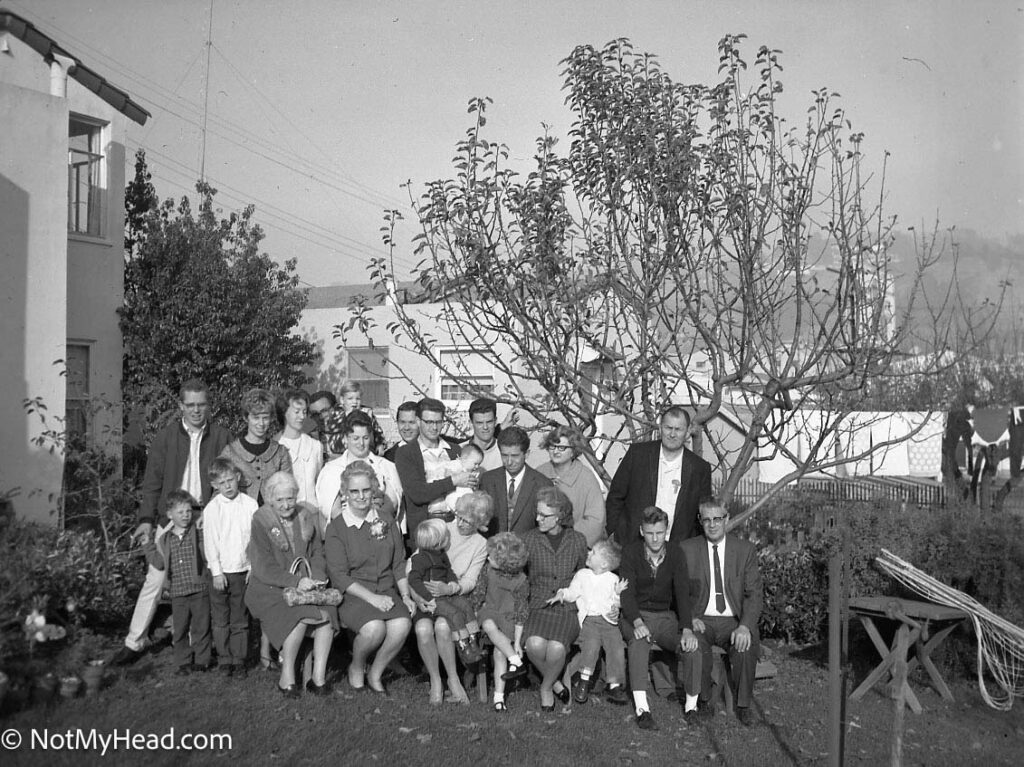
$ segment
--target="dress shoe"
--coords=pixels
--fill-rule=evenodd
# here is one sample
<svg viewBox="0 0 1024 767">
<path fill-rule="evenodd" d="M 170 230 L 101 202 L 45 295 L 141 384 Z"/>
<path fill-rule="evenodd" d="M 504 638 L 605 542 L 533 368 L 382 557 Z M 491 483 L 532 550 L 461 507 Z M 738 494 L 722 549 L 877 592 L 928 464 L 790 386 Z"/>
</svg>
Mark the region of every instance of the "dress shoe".
<svg viewBox="0 0 1024 767">
<path fill-rule="evenodd" d="M 580 679 L 574 686 L 572 692 L 573 700 L 578 704 L 585 704 L 588 700 L 589 697 L 591 684 L 589 679 L 587 680 Z"/>
<path fill-rule="evenodd" d="M 220 674 L 226 678 L 230 678 L 234 676 L 236 671 L 235 665 L 231 664 L 223 664 L 218 666 L 218 670 Z"/>
<path fill-rule="evenodd" d="M 563 686 L 560 691 L 553 691 L 554 696 L 564 705 L 568 705 L 570 701 L 570 691 L 567 687 Z"/>
<path fill-rule="evenodd" d="M 122 646 L 114 655 L 110 661 L 110 665 L 115 666 L 126 666 L 134 663 L 144 654 L 140 651 L 134 650 L 126 646 Z"/>
<path fill-rule="evenodd" d="M 551 704 L 541 704 L 540 708 L 542 712 L 554 712 L 554 703 Z"/>
<path fill-rule="evenodd" d="M 744 727 L 749 727 L 755 724 L 755 717 L 753 712 L 750 707 L 737 707 L 736 712 L 737 718 Z"/>
<path fill-rule="evenodd" d="M 650 712 L 645 710 L 639 713 L 636 718 L 636 721 L 639 728 L 645 730 L 657 730 L 658 728 Z"/>
<path fill-rule="evenodd" d="M 285 687 L 281 687 L 278 684 L 278 689 L 285 698 L 292 699 L 299 699 L 301 694 L 297 684 L 292 684 Z"/>
<path fill-rule="evenodd" d="M 617 705 L 624 705 L 629 701 L 625 690 L 623 686 L 618 684 L 605 689 L 604 698 L 607 702 Z"/>
<path fill-rule="evenodd" d="M 175 673 L 179 676 L 187 676 L 192 674 L 195 669 L 194 665 L 190 663 L 188 664 L 183 664 L 178 667 Z"/>
<path fill-rule="evenodd" d="M 517 666 L 510 667 L 508 671 L 504 672 L 501 676 L 502 680 L 507 681 L 511 681 L 520 677 L 525 676 L 528 672 L 527 666 L 523 663 Z"/>
<path fill-rule="evenodd" d="M 329 684 L 325 682 L 323 685 L 318 685 L 314 683 L 312 679 L 306 681 L 305 690 L 312 695 L 323 697 L 331 695 L 331 688 Z"/>
</svg>

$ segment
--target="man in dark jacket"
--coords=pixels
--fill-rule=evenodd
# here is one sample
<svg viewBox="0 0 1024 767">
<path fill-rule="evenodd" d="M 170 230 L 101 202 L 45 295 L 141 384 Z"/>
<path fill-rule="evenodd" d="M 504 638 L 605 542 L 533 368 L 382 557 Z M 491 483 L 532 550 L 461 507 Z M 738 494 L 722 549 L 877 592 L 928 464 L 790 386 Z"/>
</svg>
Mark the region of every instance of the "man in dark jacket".
<svg viewBox="0 0 1024 767">
<path fill-rule="evenodd" d="M 708 462 L 684 447 L 690 424 L 689 414 L 680 406 L 672 406 L 662 415 L 660 423 L 660 440 L 637 443 L 631 446 L 614 474 L 606 500 L 606 528 L 609 535 L 614 535 L 620 545 L 627 546 L 638 538 L 642 511 L 651 505 L 660 508 L 668 515 L 669 540 L 675 543 L 691 538 L 699 532 L 697 521 L 699 502 L 712 493 L 711 467 Z"/>
<path fill-rule="evenodd" d="M 686 560 L 679 546 L 667 544 L 668 516 L 661 509 L 651 506 L 643 511 L 640 522 L 641 540 L 629 544 L 623 551 L 618 574 L 629 583 L 621 595 L 621 630 L 627 645 L 629 675 L 638 726 L 642 729 L 657 729 L 652 718 L 647 697 L 649 692 L 648 667 L 651 650 L 657 648 L 678 658 L 678 650 L 691 651 L 697 649 L 697 640 L 693 632 L 689 598 L 689 580 Z M 675 680 L 678 673 L 671 673 L 670 679 Z"/>
<path fill-rule="evenodd" d="M 207 386 L 202 381 L 191 379 L 182 385 L 179 392 L 179 406 L 181 415 L 158 432 L 149 449 L 138 511 L 138 525 L 132 540 L 144 545 L 161 538 L 167 530 L 167 520 L 160 511 L 168 494 L 175 489 L 187 491 L 203 507 L 213 494 L 208 472 L 210 464 L 233 439 L 228 430 L 209 421 L 209 395 Z M 149 566 L 146 579 L 139 593 L 124 646 L 111 661 L 118 666 L 134 662 L 145 648 L 149 626 L 155 613 L 164 584 L 164 572 Z"/>
</svg>

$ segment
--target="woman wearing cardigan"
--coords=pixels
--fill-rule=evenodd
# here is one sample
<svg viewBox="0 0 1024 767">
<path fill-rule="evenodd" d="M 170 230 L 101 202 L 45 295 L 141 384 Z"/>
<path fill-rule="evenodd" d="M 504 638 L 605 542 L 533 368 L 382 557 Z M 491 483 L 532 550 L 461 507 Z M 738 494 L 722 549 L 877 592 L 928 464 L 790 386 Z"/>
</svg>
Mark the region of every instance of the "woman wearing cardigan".
<svg viewBox="0 0 1024 767">
<path fill-rule="evenodd" d="M 578 430 L 561 424 L 548 432 L 541 446 L 548 451 L 549 461 L 538 467 L 539 472 L 553 481 L 554 486 L 563 492 L 570 500 L 573 510 L 573 526 L 576 531 L 582 533 L 590 547 L 605 537 L 605 526 L 606 516 L 604 494 L 597 477 L 580 457 L 584 448 L 583 438 Z"/>
</svg>

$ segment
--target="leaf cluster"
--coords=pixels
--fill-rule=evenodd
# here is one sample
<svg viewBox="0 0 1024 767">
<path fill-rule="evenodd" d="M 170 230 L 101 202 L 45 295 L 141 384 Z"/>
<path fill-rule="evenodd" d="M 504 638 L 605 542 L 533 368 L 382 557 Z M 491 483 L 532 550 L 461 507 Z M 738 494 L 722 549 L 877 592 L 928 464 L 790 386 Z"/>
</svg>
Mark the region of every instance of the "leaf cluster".
<svg viewBox="0 0 1024 767">
<path fill-rule="evenodd" d="M 238 427 L 241 422 L 239 403 L 242 393 L 252 387 L 274 388 L 304 385 L 306 378 L 302 370 L 312 362 L 315 352 L 312 344 L 293 333 L 307 299 L 299 285 L 294 258 L 280 265 L 258 249 L 264 234 L 255 221 L 252 205 L 222 218 L 213 201 L 217 191 L 203 182 L 196 186 L 199 202 L 195 212 L 187 197 L 148 208 L 134 224 L 135 250 L 126 264 L 124 305 L 119 312 L 125 350 L 123 377 L 126 419 L 140 414 L 151 435 L 175 408 L 179 384 L 193 377 L 206 381 L 216 394 L 214 415 L 227 425 Z M 145 171 L 145 163 L 137 167 L 136 183 Z M 134 188 L 129 186 L 128 205 Z"/>
</svg>

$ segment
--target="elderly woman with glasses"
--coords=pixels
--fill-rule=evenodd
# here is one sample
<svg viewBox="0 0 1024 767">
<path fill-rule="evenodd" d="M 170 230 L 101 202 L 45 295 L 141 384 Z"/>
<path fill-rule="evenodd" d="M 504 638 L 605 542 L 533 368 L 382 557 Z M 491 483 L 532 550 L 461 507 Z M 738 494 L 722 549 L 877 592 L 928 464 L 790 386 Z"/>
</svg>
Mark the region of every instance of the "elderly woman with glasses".
<svg viewBox="0 0 1024 767">
<path fill-rule="evenodd" d="M 451 541 L 447 554 L 458 581 L 447 583 L 432 581 L 424 585 L 433 596 L 470 595 L 474 590 L 487 557 L 487 542 L 480 533 L 487 528 L 493 513 L 493 501 L 486 492 L 474 491 L 458 499 L 455 511 L 455 519 L 447 524 Z M 440 662 L 444 665 L 452 702 L 470 703 L 457 671 L 456 655 L 450 626 L 444 618 L 434 618 L 432 614 L 433 603 L 422 603 L 414 592 L 413 599 L 419 608 L 414 616 L 414 629 L 420 654 L 430 679 L 430 704 L 439 705 L 443 700 L 444 686 L 440 673 Z"/>
<path fill-rule="evenodd" d="M 552 480 L 553 484 L 569 498 L 573 509 L 573 526 L 576 531 L 582 533 L 590 547 L 605 537 L 605 524 L 606 518 L 604 494 L 596 476 L 580 457 L 584 451 L 584 440 L 579 431 L 569 426 L 560 425 L 549 431 L 541 446 L 548 451 L 549 461 L 538 467 L 539 472 Z"/>
<path fill-rule="evenodd" d="M 245 602 L 253 616 L 260 621 L 263 631 L 273 645 L 281 649 L 281 675 L 278 687 L 287 698 L 298 698 L 300 693 L 295 674 L 295 664 L 304 637 L 311 633 L 313 639 L 313 673 L 305 688 L 312 694 L 325 695 L 331 692 L 326 682 L 327 659 L 338 623 L 336 607 L 308 605 L 288 606 L 283 597 L 284 588 L 292 586 L 304 591 L 315 589 L 325 578 L 324 557 L 315 514 L 297 504 L 298 485 L 291 473 L 282 471 L 271 475 L 264 484 L 265 504 L 254 515 L 251 525 L 251 539 L 247 550 L 251 566 L 250 580 L 245 595 Z M 311 576 L 290 572 L 292 563 L 299 557 L 305 557 L 311 566 Z"/>
<path fill-rule="evenodd" d="M 340 495 L 344 495 L 346 503 L 340 514 L 327 527 L 325 540 L 326 562 L 332 585 L 346 594 L 339 613 L 343 625 L 356 632 L 348 674 L 349 686 L 356 690 L 367 689 L 386 696 L 387 692 L 380 677 L 400 650 L 411 628 L 410 614 L 414 608 L 407 579 L 402 535 L 393 517 L 374 505 L 374 496 L 380 493 L 380 486 L 373 468 L 365 461 L 355 460 L 342 471 Z M 375 657 L 368 669 L 367 663 L 371 654 Z"/>
<path fill-rule="evenodd" d="M 522 535 L 528 553 L 529 613 L 523 632 L 526 654 L 542 676 L 540 690 L 542 711 L 553 711 L 555 696 L 564 704 L 569 703 L 570 691 L 558 680 L 565 665 L 567 650 L 577 638 L 580 628 L 575 604 L 561 602 L 549 603 L 559 589 L 568 587 L 576 571 L 585 566 L 588 549 L 585 537 L 573 529 L 573 507 L 567 496 L 558 488 L 546 487 L 537 492 L 536 528 Z"/>
</svg>

